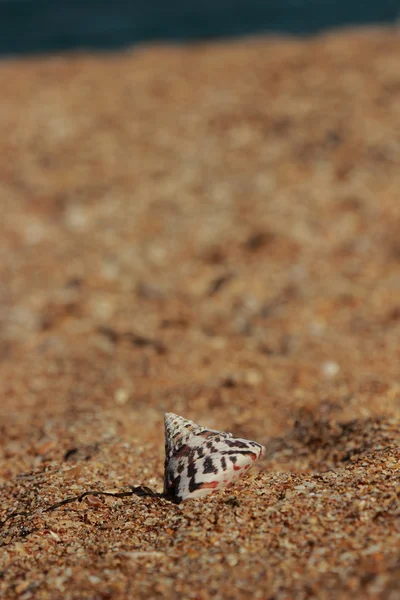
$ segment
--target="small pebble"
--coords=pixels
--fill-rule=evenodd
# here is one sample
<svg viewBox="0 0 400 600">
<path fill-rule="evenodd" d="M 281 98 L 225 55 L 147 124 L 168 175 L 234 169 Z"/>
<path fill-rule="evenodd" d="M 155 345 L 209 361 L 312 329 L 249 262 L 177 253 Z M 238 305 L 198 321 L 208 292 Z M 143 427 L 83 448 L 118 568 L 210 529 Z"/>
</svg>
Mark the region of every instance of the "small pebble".
<svg viewBox="0 0 400 600">
<path fill-rule="evenodd" d="M 322 371 L 323 375 L 327 378 L 333 378 L 337 376 L 339 374 L 340 370 L 340 366 L 336 362 L 332 361 L 326 361 L 322 366 Z"/>
</svg>

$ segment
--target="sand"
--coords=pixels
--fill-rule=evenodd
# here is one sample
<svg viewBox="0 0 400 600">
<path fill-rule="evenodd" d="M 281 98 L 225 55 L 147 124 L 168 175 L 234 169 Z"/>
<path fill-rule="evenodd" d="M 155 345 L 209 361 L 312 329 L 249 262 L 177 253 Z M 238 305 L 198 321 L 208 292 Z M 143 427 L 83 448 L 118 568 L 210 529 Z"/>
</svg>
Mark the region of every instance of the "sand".
<svg viewBox="0 0 400 600">
<path fill-rule="evenodd" d="M 400 598 L 399 431 L 400 427 L 400 37 L 396 28 L 334 32 L 311 39 L 264 38 L 186 46 L 145 46 L 123 52 L 14 59 L 0 61 L 0 398 L 0 598 L 21 600 L 205 599 Z M 53 504 L 90 490 L 119 491 L 142 485 L 162 493 L 164 448 L 163 417 L 167 411 L 266 445 L 266 456 L 236 486 L 203 499 L 176 505 L 157 495 L 94 496 L 49 510 Z"/>
</svg>

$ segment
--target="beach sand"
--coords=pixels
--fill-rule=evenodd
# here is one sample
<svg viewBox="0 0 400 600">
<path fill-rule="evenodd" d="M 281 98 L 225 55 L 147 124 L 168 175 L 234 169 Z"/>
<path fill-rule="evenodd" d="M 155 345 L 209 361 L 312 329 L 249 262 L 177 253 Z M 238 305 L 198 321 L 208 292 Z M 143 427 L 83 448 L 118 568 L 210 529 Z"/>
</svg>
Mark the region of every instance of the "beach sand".
<svg viewBox="0 0 400 600">
<path fill-rule="evenodd" d="M 184 46 L 144 46 L 118 53 L 84 54 L 4 60 L 0 64 L 0 483 L 0 597 L 5 600 L 219 599 L 400 598 L 399 427 L 400 423 L 400 36 L 395 28 L 335 32 L 310 39 L 261 38 Z M 167 411 L 266 445 L 266 454 L 236 486 L 205 498 L 176 505 L 158 496 L 88 497 L 50 511 L 51 505 L 89 490 L 119 491 L 142 485 L 162 493 L 164 450 L 163 416 Z"/>
</svg>

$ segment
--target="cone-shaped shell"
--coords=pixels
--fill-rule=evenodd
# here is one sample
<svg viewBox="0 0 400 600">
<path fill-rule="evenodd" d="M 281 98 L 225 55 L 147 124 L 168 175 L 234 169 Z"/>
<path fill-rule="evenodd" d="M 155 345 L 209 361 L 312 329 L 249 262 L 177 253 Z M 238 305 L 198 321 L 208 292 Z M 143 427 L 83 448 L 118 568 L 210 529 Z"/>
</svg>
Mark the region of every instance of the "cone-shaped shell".
<svg viewBox="0 0 400 600">
<path fill-rule="evenodd" d="M 203 427 L 172 413 L 166 413 L 165 418 L 165 462 L 164 493 L 171 498 L 179 502 L 183 500 L 201 497 L 207 495 L 232 483 L 242 476 L 250 467 L 264 452 L 265 448 L 258 443 L 240 438 L 235 438 L 229 433 L 220 432 Z"/>
</svg>

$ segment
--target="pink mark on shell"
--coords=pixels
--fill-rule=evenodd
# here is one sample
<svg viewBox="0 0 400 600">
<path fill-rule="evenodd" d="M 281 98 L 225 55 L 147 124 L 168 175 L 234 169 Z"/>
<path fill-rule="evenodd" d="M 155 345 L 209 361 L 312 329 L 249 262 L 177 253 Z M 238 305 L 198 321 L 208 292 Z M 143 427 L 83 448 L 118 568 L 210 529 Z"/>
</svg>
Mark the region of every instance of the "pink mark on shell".
<svg viewBox="0 0 400 600">
<path fill-rule="evenodd" d="M 205 482 L 200 485 L 200 489 L 214 489 L 218 487 L 219 483 L 218 481 L 213 481 L 209 482 Z"/>
</svg>

